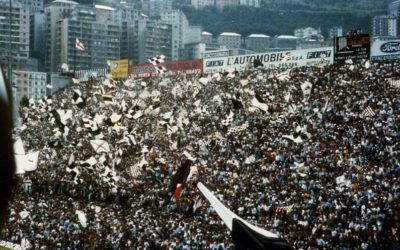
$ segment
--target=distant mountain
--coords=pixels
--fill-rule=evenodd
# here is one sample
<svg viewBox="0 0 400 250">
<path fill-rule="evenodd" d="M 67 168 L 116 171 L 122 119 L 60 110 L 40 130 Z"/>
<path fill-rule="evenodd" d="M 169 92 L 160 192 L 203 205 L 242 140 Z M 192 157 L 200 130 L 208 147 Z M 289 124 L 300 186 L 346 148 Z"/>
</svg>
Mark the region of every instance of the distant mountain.
<svg viewBox="0 0 400 250">
<path fill-rule="evenodd" d="M 387 10 L 387 5 L 393 0 L 285 0 L 263 0 L 261 8 L 243 7 L 245 6 L 225 8 L 224 10 L 219 10 L 214 7 L 207 7 L 202 10 L 196 10 L 191 6 L 183 4 L 178 5 L 178 8 L 182 9 L 186 15 L 191 25 L 201 25 L 203 29 L 214 34 L 215 36 L 222 32 L 236 32 L 245 36 L 252 33 L 261 33 L 269 35 L 293 34 L 294 29 L 308 27 L 320 28 L 325 36 L 326 36 L 330 27 L 337 26 L 342 26 L 345 33 L 348 29 L 355 28 L 361 29 L 366 32 L 371 32 L 372 17 L 376 15 L 386 14 Z"/>
</svg>

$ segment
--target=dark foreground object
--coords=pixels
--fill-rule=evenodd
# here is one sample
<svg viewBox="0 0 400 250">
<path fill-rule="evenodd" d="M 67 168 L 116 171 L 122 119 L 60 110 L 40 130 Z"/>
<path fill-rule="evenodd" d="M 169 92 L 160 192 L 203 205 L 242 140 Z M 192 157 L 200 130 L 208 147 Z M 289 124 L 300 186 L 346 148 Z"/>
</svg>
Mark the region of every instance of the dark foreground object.
<svg viewBox="0 0 400 250">
<path fill-rule="evenodd" d="M 13 178 L 15 171 L 15 164 L 14 159 L 12 137 L 11 133 L 13 125 L 12 122 L 12 111 L 11 91 L 9 85 L 6 81 L 1 66 L 0 69 L 0 230 L 2 229 L 5 218 L 7 208 L 14 182 Z"/>
</svg>

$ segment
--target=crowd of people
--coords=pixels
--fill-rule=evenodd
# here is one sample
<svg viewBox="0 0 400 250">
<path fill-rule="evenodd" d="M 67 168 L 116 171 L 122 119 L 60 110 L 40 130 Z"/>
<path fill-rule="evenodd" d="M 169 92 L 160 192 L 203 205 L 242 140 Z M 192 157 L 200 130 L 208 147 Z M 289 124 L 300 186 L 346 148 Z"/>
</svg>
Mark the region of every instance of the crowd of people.
<svg viewBox="0 0 400 250">
<path fill-rule="evenodd" d="M 37 169 L 21 175 L 10 206 L 8 220 L 0 239 L 39 249 L 234 249 L 228 229 L 196 187 L 197 182 L 203 182 L 230 209 L 248 222 L 284 237 L 295 249 L 397 249 L 400 245 L 400 146 L 400 87 L 395 84 L 400 70 L 400 62 L 373 63 L 361 61 L 333 65 L 284 69 L 258 69 L 192 76 L 164 77 L 119 81 L 108 78 L 86 82 L 76 82 L 67 88 L 43 100 L 26 103 L 21 112 L 21 124 L 15 131 L 15 138 L 20 137 L 27 152 L 40 151 Z M 192 162 L 190 174 L 183 186 L 183 192 L 177 195 L 170 188 L 172 178 L 185 158 Z"/>
</svg>

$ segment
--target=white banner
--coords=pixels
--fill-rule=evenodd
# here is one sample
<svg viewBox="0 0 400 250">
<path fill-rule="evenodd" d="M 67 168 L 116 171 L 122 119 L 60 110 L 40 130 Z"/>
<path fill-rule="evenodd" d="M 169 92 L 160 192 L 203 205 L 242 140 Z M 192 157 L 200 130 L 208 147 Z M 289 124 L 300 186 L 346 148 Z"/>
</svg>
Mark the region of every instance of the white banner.
<svg viewBox="0 0 400 250">
<path fill-rule="evenodd" d="M 385 60 L 395 60 L 400 59 L 400 40 L 392 40 L 388 41 L 374 41 L 371 46 L 371 55 L 370 60 L 372 61 Z"/>
<path fill-rule="evenodd" d="M 235 69 L 238 70 L 242 70 L 248 68 L 252 68 L 254 60 L 257 59 L 261 61 L 264 68 L 268 68 L 270 69 L 284 67 L 297 67 L 319 65 L 324 65 L 333 64 L 333 47 L 321 47 L 323 48 L 318 48 L 299 50 L 295 50 L 263 53 L 242 55 L 225 57 L 213 58 L 203 60 L 204 73 L 210 73 Z"/>
</svg>

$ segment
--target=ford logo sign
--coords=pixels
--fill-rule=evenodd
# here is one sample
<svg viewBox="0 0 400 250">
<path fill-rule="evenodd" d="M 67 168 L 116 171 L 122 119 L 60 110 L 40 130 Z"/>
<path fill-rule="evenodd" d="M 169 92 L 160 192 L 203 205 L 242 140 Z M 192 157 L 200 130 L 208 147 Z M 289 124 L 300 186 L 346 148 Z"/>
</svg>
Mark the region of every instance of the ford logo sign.
<svg viewBox="0 0 400 250">
<path fill-rule="evenodd" d="M 388 42 L 381 45 L 380 50 L 383 52 L 387 53 L 391 53 L 400 52 L 400 42 L 396 42 L 398 41 L 394 42 Z"/>
</svg>

